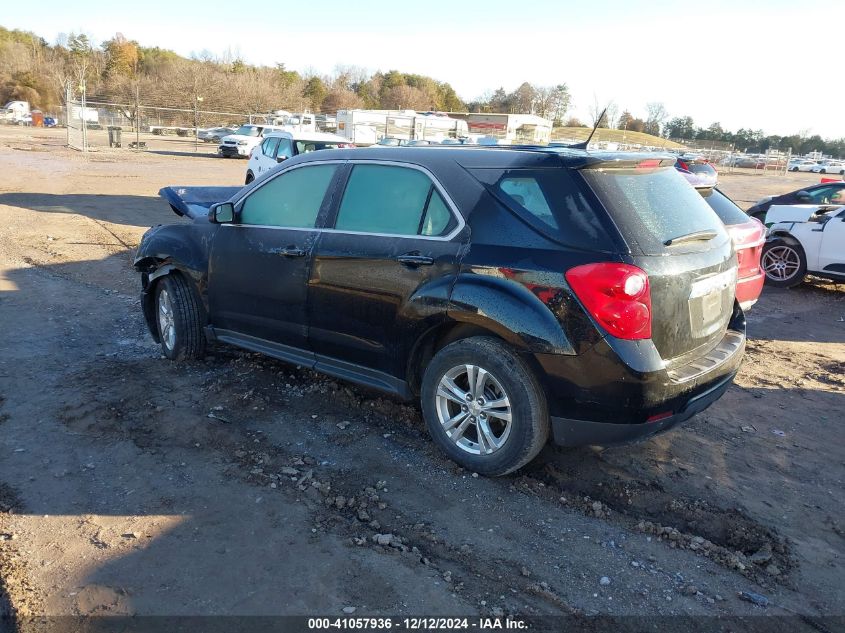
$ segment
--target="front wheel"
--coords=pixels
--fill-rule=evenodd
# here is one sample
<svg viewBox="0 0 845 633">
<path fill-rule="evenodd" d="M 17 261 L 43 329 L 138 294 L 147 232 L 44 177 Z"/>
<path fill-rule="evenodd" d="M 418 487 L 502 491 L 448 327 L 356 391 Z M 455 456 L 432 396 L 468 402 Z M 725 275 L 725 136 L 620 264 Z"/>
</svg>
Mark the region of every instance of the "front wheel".
<svg viewBox="0 0 845 633">
<path fill-rule="evenodd" d="M 761 266 L 765 274 L 767 284 L 775 287 L 786 288 L 794 287 L 802 282 L 806 274 L 807 267 L 806 262 L 806 256 L 801 245 L 792 240 L 779 238 L 765 243 L 761 257 Z"/>
<path fill-rule="evenodd" d="M 533 371 L 509 345 L 495 338 L 474 337 L 455 342 L 441 349 L 430 362 L 423 377 L 421 399 L 424 418 L 433 440 L 453 460 L 467 469 L 488 476 L 504 475 L 523 466 L 536 456 L 549 437 L 549 418 L 545 395 Z"/>
<path fill-rule="evenodd" d="M 202 308 L 198 297 L 185 278 L 178 273 L 165 276 L 156 284 L 155 297 L 156 320 L 160 343 L 165 356 L 172 360 L 192 359 L 203 358 L 205 351 L 206 341 L 203 329 Z"/>
</svg>

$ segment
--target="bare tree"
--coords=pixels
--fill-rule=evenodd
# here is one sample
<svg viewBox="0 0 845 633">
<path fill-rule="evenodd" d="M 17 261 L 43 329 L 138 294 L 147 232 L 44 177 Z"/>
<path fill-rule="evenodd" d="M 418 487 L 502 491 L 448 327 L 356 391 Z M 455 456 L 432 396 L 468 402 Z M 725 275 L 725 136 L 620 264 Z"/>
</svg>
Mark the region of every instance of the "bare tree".
<svg viewBox="0 0 845 633">
<path fill-rule="evenodd" d="M 645 124 L 645 132 L 656 136 L 660 135 L 663 124 L 669 116 L 663 103 L 659 102 L 651 102 L 646 105 L 647 118 Z"/>
</svg>

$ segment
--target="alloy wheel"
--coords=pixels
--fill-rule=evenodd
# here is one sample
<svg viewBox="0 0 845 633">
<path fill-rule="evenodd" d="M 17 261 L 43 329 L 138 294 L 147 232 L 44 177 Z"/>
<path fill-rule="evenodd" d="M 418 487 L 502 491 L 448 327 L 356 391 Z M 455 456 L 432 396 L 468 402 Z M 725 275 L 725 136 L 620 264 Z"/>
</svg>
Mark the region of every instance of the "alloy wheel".
<svg viewBox="0 0 845 633">
<path fill-rule="evenodd" d="M 158 301 L 158 319 L 159 331 L 163 342 L 168 350 L 174 350 L 176 335 L 175 326 L 175 321 L 172 302 L 167 289 L 162 289 L 159 294 Z"/>
<path fill-rule="evenodd" d="M 500 383 L 490 372 L 479 366 L 468 364 L 454 367 L 443 375 L 438 385 L 436 396 L 436 405 L 439 421 L 448 438 L 467 453 L 478 455 L 488 455 L 502 448 L 510 435 L 512 424 L 512 409 L 509 397 Z"/>
<path fill-rule="evenodd" d="M 766 275 L 772 279 L 778 281 L 786 281 L 793 277 L 797 272 L 800 266 L 800 257 L 797 251 L 789 246 L 784 245 L 773 247 L 766 251 L 762 259 L 762 266 Z"/>
</svg>

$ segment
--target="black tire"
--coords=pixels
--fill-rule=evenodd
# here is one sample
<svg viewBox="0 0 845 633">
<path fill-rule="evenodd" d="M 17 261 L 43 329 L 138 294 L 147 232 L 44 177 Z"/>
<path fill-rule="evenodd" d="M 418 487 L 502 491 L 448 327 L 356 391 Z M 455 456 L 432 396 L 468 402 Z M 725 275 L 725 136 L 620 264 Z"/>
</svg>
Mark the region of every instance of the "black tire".
<svg viewBox="0 0 845 633">
<path fill-rule="evenodd" d="M 247 185 L 254 181 L 254 176 L 252 172 L 248 172 L 246 176 L 245 183 Z"/>
<path fill-rule="evenodd" d="M 158 281 L 155 288 L 154 314 L 157 326 L 160 342 L 164 355 L 171 360 L 198 359 L 205 356 L 206 340 L 203 328 L 204 324 L 203 316 L 204 312 L 199 297 L 188 281 L 179 272 L 165 276 Z M 162 300 L 168 300 L 172 311 L 172 337 L 167 327 L 168 319 L 162 315 Z"/>
<path fill-rule="evenodd" d="M 793 167 L 790 171 L 794 172 L 798 172 L 799 171 L 798 167 Z"/>
<path fill-rule="evenodd" d="M 807 269 L 806 255 L 801 246 L 796 240 L 787 238 L 777 238 L 766 243 L 763 248 L 761 255 L 761 266 L 764 271 L 766 284 L 778 288 L 789 288 L 799 285 L 804 279 Z M 797 263 L 797 267 L 794 271 L 778 272 L 766 270 L 774 264 L 775 260 L 782 261 L 793 261 Z"/>
<path fill-rule="evenodd" d="M 510 345 L 491 337 L 473 337 L 454 342 L 439 350 L 427 366 L 422 380 L 421 399 L 424 418 L 430 434 L 435 442 L 451 459 L 467 469 L 488 476 L 501 476 L 520 468 L 532 460 L 547 442 L 549 435 L 549 418 L 546 397 L 534 372 Z M 502 431 L 498 438 L 503 443 L 486 454 L 474 454 L 451 439 L 440 420 L 441 402 L 448 416 L 450 407 L 455 407 L 456 419 L 462 407 L 450 399 L 438 401 L 438 387 L 449 372 L 462 369 L 468 364 L 485 370 L 492 379 L 488 379 L 486 394 L 495 393 L 493 399 L 505 395 L 510 403 L 511 420 L 507 432 Z M 483 442 L 477 422 L 454 425 L 465 429 L 460 441 L 472 443 L 473 436 L 477 447 Z M 494 414 L 476 413 L 478 421 L 484 419 L 487 430 L 506 424 Z M 476 420 L 471 411 L 465 414 Z"/>
<path fill-rule="evenodd" d="M 821 175 L 822 174 L 826 174 L 826 170 L 824 168 L 820 170 Z"/>
</svg>

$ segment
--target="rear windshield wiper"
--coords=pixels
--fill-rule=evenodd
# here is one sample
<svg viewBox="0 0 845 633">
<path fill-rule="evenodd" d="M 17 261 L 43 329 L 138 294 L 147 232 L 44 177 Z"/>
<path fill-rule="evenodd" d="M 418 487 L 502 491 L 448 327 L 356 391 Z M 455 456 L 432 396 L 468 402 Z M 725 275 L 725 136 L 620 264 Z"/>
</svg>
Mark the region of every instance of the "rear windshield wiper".
<svg viewBox="0 0 845 633">
<path fill-rule="evenodd" d="M 670 246 L 682 243 L 697 241 L 707 241 L 716 237 L 718 233 L 713 230 L 703 230 L 694 232 L 664 241 L 664 246 Z"/>
</svg>

